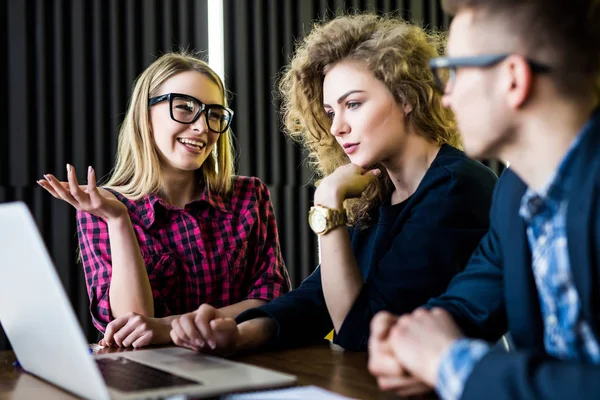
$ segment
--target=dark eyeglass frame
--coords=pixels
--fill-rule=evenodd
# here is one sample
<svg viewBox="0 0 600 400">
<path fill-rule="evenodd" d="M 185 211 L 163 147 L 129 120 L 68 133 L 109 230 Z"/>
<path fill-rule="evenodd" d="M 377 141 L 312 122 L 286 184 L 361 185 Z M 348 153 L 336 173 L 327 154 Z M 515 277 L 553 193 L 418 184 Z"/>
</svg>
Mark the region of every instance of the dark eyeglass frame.
<svg viewBox="0 0 600 400">
<path fill-rule="evenodd" d="M 169 110 L 171 119 L 182 124 L 191 124 L 197 121 L 201 114 L 204 113 L 207 127 L 212 131 L 219 134 L 226 132 L 230 125 L 234 115 L 234 111 L 219 104 L 206 104 L 194 97 L 189 95 L 178 93 L 169 93 L 149 98 L 148 107 L 152 106 L 167 100 L 169 101 Z M 188 122 L 177 120 L 173 114 L 173 98 L 182 98 L 197 102 L 200 106 L 195 116 Z M 208 108 L 224 110 L 230 114 L 229 119 L 225 128 L 220 131 L 215 130 L 210 127 L 208 116 Z"/>
<path fill-rule="evenodd" d="M 501 54 L 481 55 L 465 57 L 442 57 L 434 58 L 429 61 L 429 66 L 433 74 L 437 90 L 442 94 L 446 94 L 446 86 L 449 84 L 453 85 L 455 80 L 456 68 L 468 67 L 485 68 L 491 67 L 501 62 L 513 54 L 508 53 L 506 54 Z M 550 67 L 542 63 L 526 58 L 525 59 L 533 73 L 547 73 L 551 71 Z M 446 85 L 441 81 L 437 73 L 438 69 L 448 69 L 449 77 L 448 81 Z"/>
</svg>

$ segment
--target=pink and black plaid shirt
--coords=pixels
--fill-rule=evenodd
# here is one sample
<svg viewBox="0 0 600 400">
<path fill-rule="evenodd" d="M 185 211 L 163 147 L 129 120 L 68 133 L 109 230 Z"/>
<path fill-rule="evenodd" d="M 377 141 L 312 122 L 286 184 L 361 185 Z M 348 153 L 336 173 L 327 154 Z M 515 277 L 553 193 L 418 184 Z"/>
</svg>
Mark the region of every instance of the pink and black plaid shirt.
<svg viewBox="0 0 600 400">
<path fill-rule="evenodd" d="M 191 312 L 205 302 L 218 308 L 249 299 L 273 300 L 290 290 L 290 280 L 281 255 L 276 222 L 268 188 L 256 177 L 235 177 L 232 195 L 228 198 L 204 191 L 200 199 L 186 205 L 184 209 L 172 207 L 155 195 L 148 195 L 137 201 L 132 201 L 115 192 L 116 197 L 127 206 L 134 230 L 138 239 L 154 296 L 155 318 Z M 94 325 L 102 332 L 113 318 L 110 310 L 109 289 L 111 278 L 111 251 L 107 225 L 104 220 L 84 212 L 77 212 L 77 231 Z"/>
</svg>

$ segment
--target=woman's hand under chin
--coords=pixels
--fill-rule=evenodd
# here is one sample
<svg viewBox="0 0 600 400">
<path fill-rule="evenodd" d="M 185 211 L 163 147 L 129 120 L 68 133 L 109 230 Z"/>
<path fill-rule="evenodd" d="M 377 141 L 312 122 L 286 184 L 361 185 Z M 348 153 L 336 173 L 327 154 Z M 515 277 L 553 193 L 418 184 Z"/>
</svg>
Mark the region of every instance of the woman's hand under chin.
<svg viewBox="0 0 600 400">
<path fill-rule="evenodd" d="M 313 203 L 336 209 L 342 208 L 343 202 L 346 199 L 360 196 L 366 189 L 382 172 L 378 169 L 366 170 L 355 164 L 348 164 L 339 167 L 331 174 L 322 180 L 315 193 Z"/>
</svg>

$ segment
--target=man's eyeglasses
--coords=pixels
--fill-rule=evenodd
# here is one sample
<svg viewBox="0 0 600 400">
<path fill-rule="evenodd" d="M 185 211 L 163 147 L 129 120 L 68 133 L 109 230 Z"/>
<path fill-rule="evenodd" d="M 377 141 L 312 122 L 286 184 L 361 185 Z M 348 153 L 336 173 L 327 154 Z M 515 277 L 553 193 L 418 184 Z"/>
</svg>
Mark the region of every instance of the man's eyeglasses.
<svg viewBox="0 0 600 400">
<path fill-rule="evenodd" d="M 437 90 L 442 94 L 449 93 L 454 84 L 457 68 L 466 67 L 472 67 L 485 68 L 494 66 L 513 54 L 496 54 L 494 55 L 483 55 L 467 57 L 441 57 L 430 60 L 429 66 L 433 73 Z M 532 60 L 526 59 L 533 73 L 546 73 L 550 71 L 550 67 Z"/>
<path fill-rule="evenodd" d="M 198 119 L 204 111 L 206 123 L 210 130 L 217 133 L 223 133 L 229 128 L 234 112 L 230 109 L 218 104 L 205 104 L 192 96 L 176 93 L 170 93 L 154 97 L 149 99 L 149 107 L 166 100 L 169 100 L 170 117 L 175 121 L 184 124 L 191 124 L 198 120 Z"/>
</svg>

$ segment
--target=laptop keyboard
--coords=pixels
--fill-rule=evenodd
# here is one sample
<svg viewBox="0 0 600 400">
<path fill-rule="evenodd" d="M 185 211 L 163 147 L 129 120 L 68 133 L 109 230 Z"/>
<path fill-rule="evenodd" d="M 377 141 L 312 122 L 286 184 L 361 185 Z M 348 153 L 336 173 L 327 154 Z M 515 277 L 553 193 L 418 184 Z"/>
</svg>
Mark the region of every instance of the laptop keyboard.
<svg viewBox="0 0 600 400">
<path fill-rule="evenodd" d="M 202 383 L 194 381 L 166 372 L 145 365 L 123 357 L 116 358 L 98 358 L 96 361 L 107 385 L 112 388 L 125 392 L 131 392 L 154 389 L 161 389 L 184 386 L 185 385 L 197 385 Z"/>
</svg>

